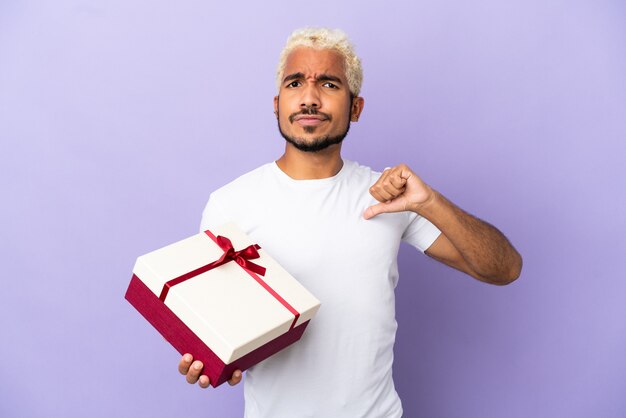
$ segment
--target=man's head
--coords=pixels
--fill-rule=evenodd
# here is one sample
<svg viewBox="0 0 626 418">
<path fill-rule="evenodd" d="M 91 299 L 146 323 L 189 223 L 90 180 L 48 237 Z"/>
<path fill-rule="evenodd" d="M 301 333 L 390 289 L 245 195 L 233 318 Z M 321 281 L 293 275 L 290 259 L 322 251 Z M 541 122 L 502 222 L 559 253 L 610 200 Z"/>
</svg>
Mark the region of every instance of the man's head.
<svg viewBox="0 0 626 418">
<path fill-rule="evenodd" d="M 334 30 L 326 28 L 302 28 L 294 31 L 289 37 L 285 46 L 281 52 L 279 62 L 276 81 L 279 94 L 287 60 L 288 57 L 293 50 L 300 47 L 307 47 L 322 50 L 324 49 L 333 50 L 339 53 L 343 59 L 345 75 L 348 82 L 349 90 L 355 98 L 360 93 L 363 76 L 362 66 L 359 58 L 356 54 L 353 46 L 344 32 L 338 29 Z"/>
<path fill-rule="evenodd" d="M 364 101 L 359 95 L 362 79 L 362 70 L 360 61 L 345 34 L 338 30 L 308 28 L 295 31 L 289 38 L 285 47 L 282 51 L 277 73 L 278 94 L 274 99 L 274 106 L 281 135 L 290 143 L 302 151 L 316 152 L 340 143 L 347 134 L 351 121 L 357 121 L 363 107 Z"/>
</svg>

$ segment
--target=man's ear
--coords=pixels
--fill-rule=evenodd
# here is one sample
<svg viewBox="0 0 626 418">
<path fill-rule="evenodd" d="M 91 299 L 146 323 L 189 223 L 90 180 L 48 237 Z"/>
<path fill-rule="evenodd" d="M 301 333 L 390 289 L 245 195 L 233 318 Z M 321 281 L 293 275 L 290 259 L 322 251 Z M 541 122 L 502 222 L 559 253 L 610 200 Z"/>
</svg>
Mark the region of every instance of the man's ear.
<svg viewBox="0 0 626 418">
<path fill-rule="evenodd" d="M 363 109 L 364 105 L 364 100 L 361 96 L 357 96 L 352 99 L 351 109 L 351 113 L 350 118 L 351 122 L 357 122 Z"/>
<path fill-rule="evenodd" d="M 277 118 L 278 116 L 278 112 L 279 96 L 274 96 L 274 101 L 273 99 L 274 107 L 274 113 Z"/>
</svg>

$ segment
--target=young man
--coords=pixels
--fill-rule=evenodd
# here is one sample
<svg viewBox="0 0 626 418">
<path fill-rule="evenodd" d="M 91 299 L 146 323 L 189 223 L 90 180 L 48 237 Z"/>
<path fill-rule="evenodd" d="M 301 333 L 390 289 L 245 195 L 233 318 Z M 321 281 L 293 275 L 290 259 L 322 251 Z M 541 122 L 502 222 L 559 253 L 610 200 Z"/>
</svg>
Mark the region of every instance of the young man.
<svg viewBox="0 0 626 418">
<path fill-rule="evenodd" d="M 247 417 L 377 417 L 400 417 L 403 411 L 392 380 L 393 347 L 396 329 L 394 289 L 398 278 L 397 253 L 402 239 L 430 256 L 483 282 L 501 285 L 510 283 L 520 275 L 522 261 L 520 255 L 496 228 L 464 212 L 420 179 L 407 165 L 401 164 L 380 173 L 341 158 L 341 143 L 348 132 L 350 123 L 358 121 L 365 102 L 359 95 L 362 78 L 361 63 L 344 33 L 325 29 L 304 29 L 293 32 L 281 56 L 277 77 L 278 94 L 273 100 L 280 133 L 286 140 L 285 153 L 277 160 L 246 174 L 211 194 L 202 218 L 202 230 L 233 220 L 271 254 L 322 302 L 322 307 L 299 342 L 248 370 L 244 390 Z M 178 366 L 189 382 L 208 388 L 208 377 L 201 374 L 202 364 L 186 353 Z M 237 384 L 243 377 L 237 370 L 228 383 Z"/>
</svg>

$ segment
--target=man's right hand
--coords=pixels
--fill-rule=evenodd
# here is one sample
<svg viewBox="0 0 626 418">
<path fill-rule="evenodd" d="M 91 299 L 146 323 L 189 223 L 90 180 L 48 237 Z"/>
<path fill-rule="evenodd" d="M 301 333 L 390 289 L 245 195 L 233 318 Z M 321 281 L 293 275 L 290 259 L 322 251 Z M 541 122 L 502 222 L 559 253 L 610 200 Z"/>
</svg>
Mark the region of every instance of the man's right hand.
<svg viewBox="0 0 626 418">
<path fill-rule="evenodd" d="M 201 375 L 203 365 L 201 361 L 193 361 L 193 356 L 187 353 L 183 355 L 179 364 L 178 369 L 181 374 L 186 376 L 186 381 L 190 384 L 194 384 L 197 382 L 201 388 L 208 388 L 211 383 L 207 375 Z M 238 384 L 242 379 L 242 374 L 241 370 L 235 370 L 231 378 L 228 382 L 231 386 Z"/>
</svg>

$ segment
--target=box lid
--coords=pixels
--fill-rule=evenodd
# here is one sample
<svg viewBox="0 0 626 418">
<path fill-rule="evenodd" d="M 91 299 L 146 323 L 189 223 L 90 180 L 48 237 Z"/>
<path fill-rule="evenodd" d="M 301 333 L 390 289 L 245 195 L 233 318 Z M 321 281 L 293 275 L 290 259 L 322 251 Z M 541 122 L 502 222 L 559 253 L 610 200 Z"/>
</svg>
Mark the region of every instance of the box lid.
<svg viewBox="0 0 626 418">
<path fill-rule="evenodd" d="M 260 257 L 251 261 L 266 268 L 265 276 L 255 275 L 301 314 L 294 324 L 294 315 L 254 278 L 255 274 L 249 272 L 232 261 L 171 287 L 164 302 L 199 338 L 205 342 L 224 363 L 228 364 L 288 331 L 293 326 L 297 326 L 311 319 L 319 308 L 320 302 L 270 256 L 262 248 L 258 250 Z M 215 261 L 225 252 L 211 237 L 221 235 L 230 239 L 236 251 L 255 243 L 234 224 L 230 223 L 205 233 L 200 233 L 139 257 L 133 271 L 156 296 L 160 295 L 164 284 L 168 281 Z"/>
</svg>

